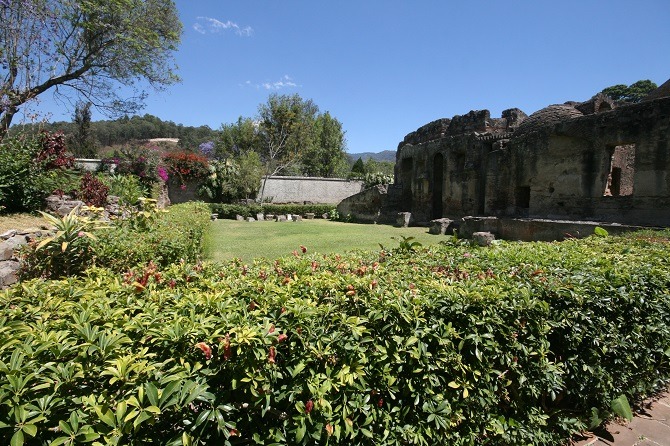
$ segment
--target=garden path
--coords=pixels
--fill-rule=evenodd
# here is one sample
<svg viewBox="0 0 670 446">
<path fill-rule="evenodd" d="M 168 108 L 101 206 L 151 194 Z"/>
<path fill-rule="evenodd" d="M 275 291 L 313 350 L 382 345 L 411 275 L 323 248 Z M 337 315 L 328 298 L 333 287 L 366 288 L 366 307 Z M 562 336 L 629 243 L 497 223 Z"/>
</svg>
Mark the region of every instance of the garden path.
<svg viewBox="0 0 670 446">
<path fill-rule="evenodd" d="M 627 424 L 611 422 L 602 429 L 595 431 L 592 436 L 576 442 L 573 446 L 670 446 L 670 388 L 656 397 L 645 402 L 635 414 L 633 420 Z"/>
</svg>

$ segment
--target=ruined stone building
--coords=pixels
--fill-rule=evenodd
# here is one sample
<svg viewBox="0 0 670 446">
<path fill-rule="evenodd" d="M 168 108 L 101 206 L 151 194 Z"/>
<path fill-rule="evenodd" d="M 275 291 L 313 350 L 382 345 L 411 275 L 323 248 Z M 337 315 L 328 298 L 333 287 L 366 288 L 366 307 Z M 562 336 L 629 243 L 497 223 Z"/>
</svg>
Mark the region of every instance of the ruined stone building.
<svg viewBox="0 0 670 446">
<path fill-rule="evenodd" d="M 472 111 L 465 115 L 434 121 L 407 135 L 398 147 L 395 170 L 395 183 L 386 190 L 371 190 L 345 200 L 341 212 L 349 212 L 363 220 L 382 220 L 400 211 L 411 212 L 413 221 L 418 224 L 442 217 L 455 219 L 467 216 L 572 220 L 586 220 L 648 226 L 670 226 L 670 80 L 640 103 L 621 105 L 600 93 L 586 102 L 551 105 L 528 116 L 517 108 L 505 110 L 500 118 L 491 118 L 489 110 Z"/>
</svg>

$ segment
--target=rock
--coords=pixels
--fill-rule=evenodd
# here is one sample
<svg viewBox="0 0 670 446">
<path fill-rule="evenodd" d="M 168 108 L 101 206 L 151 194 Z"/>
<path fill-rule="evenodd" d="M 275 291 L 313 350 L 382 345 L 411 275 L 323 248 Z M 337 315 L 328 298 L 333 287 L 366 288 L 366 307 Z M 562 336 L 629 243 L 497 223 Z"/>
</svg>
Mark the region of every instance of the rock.
<svg viewBox="0 0 670 446">
<path fill-rule="evenodd" d="M 249 222 L 254 222 L 257 220 L 253 217 L 247 217 L 246 221 Z"/>
<path fill-rule="evenodd" d="M 265 217 L 263 213 L 257 213 L 256 215 L 256 219 L 259 221 L 264 221 L 265 219 Z"/>
<path fill-rule="evenodd" d="M 285 215 L 279 215 L 276 217 L 276 221 L 280 222 L 284 222 L 287 221 L 287 216 Z"/>
<path fill-rule="evenodd" d="M 480 246 L 490 246 L 495 239 L 495 237 L 492 233 L 488 232 L 476 232 L 472 234 L 472 239 L 474 243 Z"/>
<path fill-rule="evenodd" d="M 322 213 L 322 218 L 325 219 L 329 219 L 329 217 L 330 217 L 328 213 L 324 213 L 323 215 Z"/>
<path fill-rule="evenodd" d="M 237 216 L 236 214 L 236 220 L 239 221 L 244 221 L 244 217 L 238 214 Z"/>
<path fill-rule="evenodd" d="M 6 232 L 0 235 L 0 239 L 1 239 L 5 240 L 15 236 L 17 234 L 17 230 L 11 229 Z"/>
<path fill-rule="evenodd" d="M 306 213 L 305 216 L 306 219 L 313 219 L 315 218 L 315 214 L 313 213 Z"/>
<path fill-rule="evenodd" d="M 18 261 L 4 261 L 0 263 L 0 288 L 4 288 L 18 282 L 18 271 L 20 266 Z"/>
<path fill-rule="evenodd" d="M 453 220 L 446 218 L 431 220 L 430 224 L 429 233 L 439 235 L 445 235 L 453 221 Z"/>
<path fill-rule="evenodd" d="M 300 215 L 293 215 L 293 221 L 295 222 L 299 222 L 303 220 L 303 217 Z"/>
<path fill-rule="evenodd" d="M 14 258 L 14 252 L 18 249 L 23 245 L 27 243 L 27 236 L 15 236 L 0 243 L 0 261 L 8 260 Z"/>
<path fill-rule="evenodd" d="M 271 221 L 275 220 L 276 216 L 272 214 L 268 214 L 265 216 L 265 220 Z"/>
<path fill-rule="evenodd" d="M 397 226 L 402 227 L 408 227 L 410 222 L 411 217 L 411 213 L 409 212 L 399 212 L 397 215 Z"/>
<path fill-rule="evenodd" d="M 210 217 L 212 221 L 213 220 L 217 220 L 218 218 L 218 213 L 212 213 Z"/>
</svg>

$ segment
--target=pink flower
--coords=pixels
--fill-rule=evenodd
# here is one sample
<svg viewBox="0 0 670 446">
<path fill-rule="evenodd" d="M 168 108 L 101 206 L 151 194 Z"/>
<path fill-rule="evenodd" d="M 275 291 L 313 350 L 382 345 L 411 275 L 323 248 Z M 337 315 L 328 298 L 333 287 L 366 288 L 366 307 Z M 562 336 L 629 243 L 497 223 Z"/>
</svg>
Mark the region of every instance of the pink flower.
<svg viewBox="0 0 670 446">
<path fill-rule="evenodd" d="M 268 362 L 271 364 L 275 364 L 276 351 L 274 347 L 270 347 L 269 349 L 268 358 Z"/>
<path fill-rule="evenodd" d="M 277 339 L 278 343 L 281 343 L 287 339 L 287 335 L 283 333 L 279 335 Z"/>
<path fill-rule="evenodd" d="M 181 190 L 186 190 L 186 186 L 185 184 L 181 184 L 180 187 Z"/>
<path fill-rule="evenodd" d="M 313 401 L 310 398 L 305 404 L 305 413 L 310 414 L 313 409 L 314 405 Z"/>
</svg>

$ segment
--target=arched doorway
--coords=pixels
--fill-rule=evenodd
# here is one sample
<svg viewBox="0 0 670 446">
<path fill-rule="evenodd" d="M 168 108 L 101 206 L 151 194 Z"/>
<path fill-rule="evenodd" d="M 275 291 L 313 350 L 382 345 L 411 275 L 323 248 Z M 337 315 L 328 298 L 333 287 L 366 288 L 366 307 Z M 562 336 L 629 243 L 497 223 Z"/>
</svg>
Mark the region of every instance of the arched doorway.
<svg viewBox="0 0 670 446">
<path fill-rule="evenodd" d="M 432 218 L 435 219 L 442 218 L 443 210 L 443 195 L 444 173 L 444 158 L 442 154 L 435 154 L 433 161 L 433 174 L 432 197 Z"/>
</svg>

